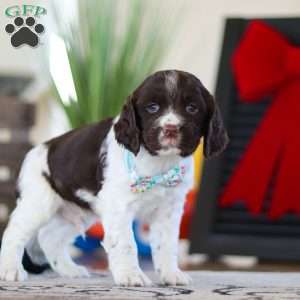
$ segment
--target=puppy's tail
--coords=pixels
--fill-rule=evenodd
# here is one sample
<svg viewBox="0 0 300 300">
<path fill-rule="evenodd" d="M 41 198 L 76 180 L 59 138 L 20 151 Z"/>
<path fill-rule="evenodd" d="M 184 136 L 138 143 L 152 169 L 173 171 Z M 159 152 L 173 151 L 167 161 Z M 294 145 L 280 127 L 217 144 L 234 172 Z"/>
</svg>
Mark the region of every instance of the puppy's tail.
<svg viewBox="0 0 300 300">
<path fill-rule="evenodd" d="M 25 250 L 22 263 L 23 263 L 24 269 L 28 272 L 34 274 L 39 274 L 43 272 L 48 269 L 50 269 L 50 265 L 47 263 L 41 265 L 34 263 L 28 254 L 26 250 Z"/>
<path fill-rule="evenodd" d="M 26 271 L 27 271 L 34 274 L 39 274 L 50 268 L 50 267 L 44 254 L 38 243 L 37 237 L 34 237 L 27 245 L 24 253 L 23 260 L 23 265 Z"/>
</svg>

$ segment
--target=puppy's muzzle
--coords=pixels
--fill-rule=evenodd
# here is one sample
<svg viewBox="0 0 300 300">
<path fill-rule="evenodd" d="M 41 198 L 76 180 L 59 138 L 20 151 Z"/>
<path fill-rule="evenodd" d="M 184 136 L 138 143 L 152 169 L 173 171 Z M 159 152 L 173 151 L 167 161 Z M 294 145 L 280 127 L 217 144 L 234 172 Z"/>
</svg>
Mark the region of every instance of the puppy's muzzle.
<svg viewBox="0 0 300 300">
<path fill-rule="evenodd" d="M 176 125 L 171 124 L 167 124 L 163 127 L 162 131 L 163 135 L 164 138 L 173 139 L 177 139 L 179 134 L 179 127 Z"/>
</svg>

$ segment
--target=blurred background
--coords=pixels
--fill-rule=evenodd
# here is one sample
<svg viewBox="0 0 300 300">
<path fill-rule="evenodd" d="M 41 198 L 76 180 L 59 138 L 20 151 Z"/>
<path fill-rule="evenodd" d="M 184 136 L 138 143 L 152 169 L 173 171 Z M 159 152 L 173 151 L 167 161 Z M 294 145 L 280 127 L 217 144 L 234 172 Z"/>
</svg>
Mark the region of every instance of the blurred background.
<svg viewBox="0 0 300 300">
<path fill-rule="evenodd" d="M 166 69 L 181 69 L 195 74 L 214 95 L 218 87 L 217 98 L 225 115 L 225 122 L 229 125 L 233 112 L 228 107 L 234 107 L 235 102 L 227 102 L 225 98 L 237 94 L 229 63 L 232 52 L 232 36 L 236 45 L 249 21 L 258 18 L 275 20 L 272 24 L 288 36 L 298 33 L 295 27 L 299 28 L 300 4 L 298 0 L 255 0 L 249 1 L 229 0 L 225 1 L 181 0 L 150 1 L 140 0 L 33 1 L 25 2 L 32 7 L 24 9 L 24 1 L 1 0 L 0 5 L 0 172 L 0 235 L 15 204 L 13 187 L 20 163 L 30 147 L 68 130 L 118 113 L 127 95 L 147 76 L 157 70 Z M 229 231 L 223 231 L 216 243 L 212 242 L 215 232 L 216 212 L 221 209 L 218 205 L 217 187 L 206 180 L 201 193 L 203 160 L 200 145 L 195 156 L 195 187 L 188 195 L 181 229 L 180 264 L 184 269 L 235 269 L 292 270 L 300 268 L 300 247 L 298 239 L 300 231 L 300 219 L 296 213 L 280 224 L 281 236 L 274 237 L 274 227 L 279 221 L 269 220 L 265 214 L 254 216 L 241 205 L 236 207 L 233 214 L 226 215 L 226 222 L 234 224 Z M 100 242 L 103 235 L 101 224 L 97 224 L 88 231 L 86 238 L 79 237 L 71 248 L 76 259 L 95 268 L 107 268 L 107 263 Z M 39 42 L 35 48 L 25 44 L 15 47 L 11 44 L 12 33 L 8 34 L 5 30 L 6 24 L 13 24 L 16 16 L 25 17 L 34 16 L 36 24 L 44 25 L 44 32 L 38 35 Z M 142 224 L 137 220 L 134 225 L 135 234 L 143 264 L 150 268 L 150 251 L 147 241 L 147 224 Z M 263 253 L 259 246 L 248 251 L 235 246 L 245 238 L 254 241 L 265 240 Z M 288 248 L 293 245 L 295 252 L 284 255 L 266 255 L 282 242 Z M 241 231 L 240 224 L 233 218 L 242 212 L 242 219 L 249 218 L 249 224 L 255 224 L 255 230 Z M 205 173 L 221 174 L 221 169 L 216 169 L 215 164 L 221 165 L 228 152 L 218 160 L 204 166 Z M 263 115 L 261 110 L 258 118 L 251 126 L 255 129 Z M 265 112 L 271 102 L 267 99 L 262 105 Z M 222 97 L 223 86 L 227 84 L 227 91 Z M 241 20 L 232 24 L 228 26 L 228 20 Z M 292 42 L 300 46 L 300 40 L 295 38 Z M 202 218 L 205 209 L 210 218 Z M 222 251 L 222 242 L 226 243 L 226 251 Z M 257 236 L 261 229 L 264 235 Z M 269 231 L 261 225 L 268 225 Z M 287 235 L 291 238 L 282 240 Z M 214 205 L 201 204 L 208 202 Z M 227 83 L 226 78 L 232 79 Z"/>
</svg>

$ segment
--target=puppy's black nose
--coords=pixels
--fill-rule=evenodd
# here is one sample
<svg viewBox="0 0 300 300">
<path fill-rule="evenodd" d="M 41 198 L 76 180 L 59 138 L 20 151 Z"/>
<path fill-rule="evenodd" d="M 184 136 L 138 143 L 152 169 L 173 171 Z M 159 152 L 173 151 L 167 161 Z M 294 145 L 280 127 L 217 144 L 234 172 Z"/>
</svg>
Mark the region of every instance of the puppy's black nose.
<svg viewBox="0 0 300 300">
<path fill-rule="evenodd" d="M 178 126 L 171 124 L 166 124 L 163 128 L 163 133 L 165 137 L 170 138 L 176 138 L 178 134 L 179 131 Z"/>
</svg>

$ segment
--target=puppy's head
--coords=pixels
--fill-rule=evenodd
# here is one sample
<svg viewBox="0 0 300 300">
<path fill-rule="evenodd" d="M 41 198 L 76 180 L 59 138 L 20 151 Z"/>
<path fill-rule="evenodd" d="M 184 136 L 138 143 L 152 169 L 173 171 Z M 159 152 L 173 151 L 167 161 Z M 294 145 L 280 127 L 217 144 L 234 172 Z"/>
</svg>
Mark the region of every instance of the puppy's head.
<svg viewBox="0 0 300 300">
<path fill-rule="evenodd" d="M 217 105 L 213 98 L 200 81 L 193 75 L 185 72 L 172 70 L 173 71 L 160 71 L 147 78 L 128 98 L 125 104 L 118 120 L 114 127 L 117 141 L 136 155 L 139 151 L 141 144 L 153 155 L 158 155 L 177 154 L 183 156 L 187 156 L 193 153 L 199 144 L 201 137 L 204 137 L 204 153 L 206 157 L 211 157 L 218 154 L 224 150 L 228 142 L 227 134 Z"/>
</svg>

